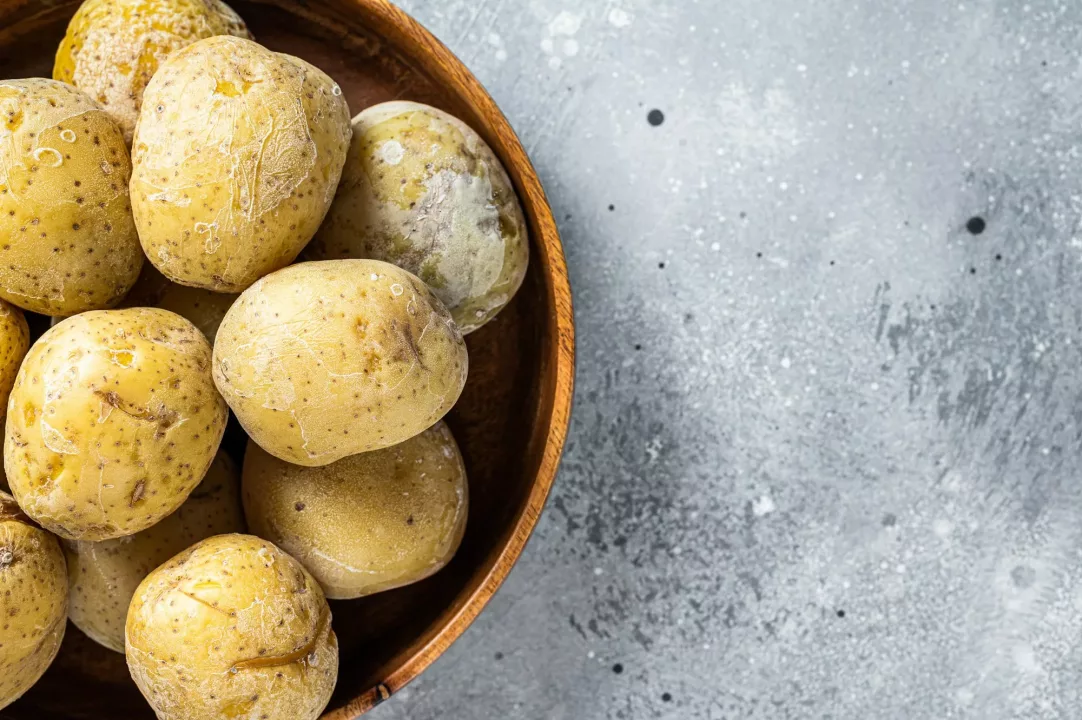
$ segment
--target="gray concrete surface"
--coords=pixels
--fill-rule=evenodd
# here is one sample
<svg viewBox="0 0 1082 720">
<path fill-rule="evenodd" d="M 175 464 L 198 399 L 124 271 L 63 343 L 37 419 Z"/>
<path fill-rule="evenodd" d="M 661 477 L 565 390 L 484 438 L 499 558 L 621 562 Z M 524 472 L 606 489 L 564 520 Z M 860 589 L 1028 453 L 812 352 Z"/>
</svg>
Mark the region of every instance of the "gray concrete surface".
<svg viewBox="0 0 1082 720">
<path fill-rule="evenodd" d="M 480 620 L 427 674 L 370 716 L 377 720 L 593 720 L 622 718 L 1082 718 L 1082 167 L 1082 6 L 1072 0 L 440 0 L 401 0 L 474 69 L 500 103 L 532 153 L 560 219 L 575 292 L 579 341 L 577 407 L 563 468 L 547 512 L 518 567 Z M 987 224 L 977 236 L 965 228 L 972 216 Z M 652 108 L 665 113 L 660 126 L 647 123 Z"/>
</svg>

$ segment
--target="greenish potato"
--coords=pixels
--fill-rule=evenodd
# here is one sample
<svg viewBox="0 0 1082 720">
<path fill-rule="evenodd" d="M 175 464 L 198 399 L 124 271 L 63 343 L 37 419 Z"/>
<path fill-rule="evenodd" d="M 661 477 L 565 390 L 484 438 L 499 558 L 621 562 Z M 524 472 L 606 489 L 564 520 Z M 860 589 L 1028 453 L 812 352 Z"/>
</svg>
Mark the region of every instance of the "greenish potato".
<svg viewBox="0 0 1082 720">
<path fill-rule="evenodd" d="M 445 423 L 441 422 L 426 431 L 395 446 L 347 457 L 321 468 L 296 466 L 271 456 L 254 443 L 249 443 L 243 467 L 243 504 L 252 532 L 277 544 L 300 561 L 319 582 L 330 599 L 351 599 L 410 584 L 430 576 L 448 563 L 461 543 L 468 512 L 468 492 L 465 468 L 455 440 Z"/>
<path fill-rule="evenodd" d="M 331 626 L 331 612 L 320 586 L 298 562 L 270 542 L 248 535 L 214 536 L 195 545 L 151 572 L 137 588 L 127 615 L 125 654 L 132 678 L 160 720 L 220 720 L 224 718 L 274 720 L 316 720 L 330 699 L 336 682 L 339 644 Z"/>
<path fill-rule="evenodd" d="M 150 572 L 177 554 L 199 541 L 219 534 L 243 532 L 245 528 L 241 507 L 238 472 L 234 464 L 225 453 L 219 452 L 203 480 L 179 509 L 153 526 L 134 535 L 105 541 L 64 541 L 64 548 L 67 559 L 70 588 L 69 599 L 69 616 L 73 623 L 93 640 L 116 652 L 124 653 L 124 629 L 128 608 L 137 586 Z"/>
<path fill-rule="evenodd" d="M 173 52 L 199 39 L 219 35 L 251 37 L 242 19 L 221 0 L 85 0 L 72 18 L 56 55 L 53 78 L 74 85 L 102 104 L 121 128 L 127 141 L 131 141 L 145 87 L 162 62 Z"/>
<path fill-rule="evenodd" d="M 63 638 L 66 624 L 68 583 L 63 554 L 56 538 L 31 522 L 8 493 L 0 493 L 0 615 L 4 620 L 0 635 L 0 708 L 6 707 L 32 687 L 53 662 Z"/>
<path fill-rule="evenodd" d="M 213 345 L 218 328 L 227 311 L 239 295 L 219 293 L 199 288 L 177 284 L 167 279 L 151 264 L 147 262 L 135 285 L 121 303 L 121 307 L 157 307 L 171 311 L 191 321 L 206 337 L 209 342 Z"/>
<path fill-rule="evenodd" d="M 204 476 L 217 451 L 228 417 L 226 404 L 214 388 L 211 373 L 211 347 L 196 327 L 176 314 L 155 307 L 83 312 L 52 327 L 31 347 L 19 371 L 8 404 L 4 450 L 5 466 L 13 494 L 27 515 L 47 529 L 68 540 L 104 540 L 133 534 L 149 527 L 175 511 Z"/>
<path fill-rule="evenodd" d="M 177 283 L 225 293 L 239 293 L 260 277 L 291 263 L 315 233 L 334 197 L 350 140 L 349 111 L 340 87 L 320 70 L 302 60 L 267 50 L 254 42 L 230 36 L 218 36 L 198 41 L 171 55 L 147 85 L 133 144 L 132 207 L 146 257 L 167 277 Z"/>
<path fill-rule="evenodd" d="M 232 305 L 219 329 L 214 349 L 214 381 L 249 436 L 270 454 L 297 465 L 322 466 L 350 455 L 396 445 L 435 424 L 456 403 L 465 383 L 468 369 L 467 346 L 445 307 L 419 279 L 394 265 L 374 260 L 337 260 L 296 264 L 259 280 Z"/>
<path fill-rule="evenodd" d="M 54 317 L 114 306 L 134 284 L 143 262 L 128 193 L 131 163 L 122 132 L 108 114 L 93 100 L 65 83 L 40 78 L 0 81 L 0 297 L 24 309 Z"/>
<path fill-rule="evenodd" d="M 436 108 L 414 102 L 394 101 L 368 108 L 352 119 L 353 137 L 338 193 L 323 225 L 306 252 L 311 259 L 372 258 L 393 263 L 422 278 L 444 303 L 465 335 L 492 319 L 510 300 L 523 282 L 528 262 L 528 235 L 524 217 L 511 182 L 499 160 L 477 133 L 460 120 Z"/>
</svg>

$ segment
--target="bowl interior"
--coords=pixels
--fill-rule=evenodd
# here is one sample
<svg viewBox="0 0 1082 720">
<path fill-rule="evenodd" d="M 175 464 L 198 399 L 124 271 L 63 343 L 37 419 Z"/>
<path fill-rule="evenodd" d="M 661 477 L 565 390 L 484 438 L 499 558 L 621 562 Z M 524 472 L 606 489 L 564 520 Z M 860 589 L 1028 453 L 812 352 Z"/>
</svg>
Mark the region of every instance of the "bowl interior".
<svg viewBox="0 0 1082 720">
<path fill-rule="evenodd" d="M 450 565 L 429 579 L 409 587 L 354 601 L 331 603 L 341 650 L 341 675 L 327 714 L 337 719 L 351 717 L 386 698 L 444 649 L 498 584 L 515 558 L 506 552 L 509 545 L 521 547 L 552 478 L 542 471 L 543 455 L 555 464 L 550 433 L 557 383 L 554 356 L 558 342 L 551 276 L 553 259 L 562 273 L 562 259 L 547 249 L 538 252 L 539 223 L 537 199 L 523 198 L 532 233 L 531 264 L 525 283 L 513 302 L 491 323 L 468 337 L 470 372 L 465 392 L 448 419 L 462 449 L 469 475 L 471 497 L 468 526 L 462 546 Z M 378 33 L 388 16 L 371 17 L 373 0 L 313 0 L 293 5 L 298 15 L 273 5 L 230 2 L 248 23 L 256 38 L 268 47 L 302 57 L 327 72 L 342 86 L 353 114 L 372 104 L 391 99 L 410 99 L 436 105 L 465 119 L 502 155 L 490 117 L 482 117 L 473 102 L 426 74 L 425 45 Z M 33 720 L 154 717 L 128 675 L 123 656 L 101 648 L 70 624 L 59 656 L 42 680 L 19 701 L 0 712 L 0 718 Z M 51 76 L 52 57 L 77 3 L 0 0 L 0 78 Z M 513 167 L 503 158 L 522 195 L 522 173 L 532 174 L 530 167 Z"/>
</svg>

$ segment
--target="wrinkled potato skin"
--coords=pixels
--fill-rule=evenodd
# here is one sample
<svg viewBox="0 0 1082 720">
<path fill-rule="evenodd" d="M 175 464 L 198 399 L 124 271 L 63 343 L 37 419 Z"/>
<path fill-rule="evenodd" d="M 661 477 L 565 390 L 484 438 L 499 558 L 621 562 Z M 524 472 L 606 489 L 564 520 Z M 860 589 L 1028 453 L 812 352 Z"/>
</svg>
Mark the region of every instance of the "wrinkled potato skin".
<svg viewBox="0 0 1082 720">
<path fill-rule="evenodd" d="M 3 627 L 0 633 L 0 708 L 6 707 L 29 689 L 50 666 L 59 649 L 66 627 L 68 581 L 62 552 L 56 538 L 36 526 L 20 510 L 12 497 L 0 492 L 0 614 L 3 618 Z"/>
<path fill-rule="evenodd" d="M 496 156 L 475 131 L 454 117 L 436 108 L 413 102 L 395 101 L 374 106 L 359 113 L 352 122 L 353 137 L 335 202 L 306 254 L 310 259 L 369 258 L 391 262 L 422 278 L 444 303 L 465 335 L 492 319 L 507 304 L 523 282 L 528 262 L 528 236 L 524 217 L 509 178 Z"/>
<path fill-rule="evenodd" d="M 297 264 L 259 280 L 233 304 L 219 328 L 214 351 L 214 380 L 249 436 L 272 456 L 303 466 L 324 466 L 344 457 L 397 444 L 433 425 L 454 405 L 465 383 L 468 367 L 466 345 L 445 307 L 418 278 L 392 265 L 374 260 L 340 260 Z"/>
<path fill-rule="evenodd" d="M 132 203 L 142 245 L 150 261 L 173 282 L 237 294 L 260 277 L 291 263 L 315 233 L 333 198 L 350 140 L 349 111 L 339 86 L 320 70 L 297 58 L 272 52 L 252 42 L 224 35 L 196 42 L 168 58 L 148 85 L 133 144 Z"/>
<path fill-rule="evenodd" d="M 191 321 L 206 337 L 213 346 L 218 327 L 232 303 L 237 299 L 238 295 L 212 292 L 201 288 L 190 287 L 171 282 L 166 278 L 151 264 L 147 263 L 134 287 L 121 303 L 121 307 L 157 307 L 171 311 Z"/>
<path fill-rule="evenodd" d="M 26 513 L 45 528 L 69 540 L 104 540 L 141 532 L 176 510 L 203 478 L 218 448 L 229 412 L 213 386 L 210 372 L 211 348 L 201 333 L 188 320 L 155 307 L 86 312 L 65 320 L 46 332 L 31 348 L 19 372 L 8 405 L 5 444 L 5 465 L 13 494 Z"/>
<path fill-rule="evenodd" d="M 97 103 L 67 84 L 47 79 L 0 80 L 0 297 L 24 309 L 57 317 L 114 306 L 135 282 L 143 262 L 127 189 L 132 166 L 121 130 Z"/>
<path fill-rule="evenodd" d="M 445 423 L 441 422 L 423 433 L 390 448 L 351 456 L 321 468 L 307 468 L 283 462 L 250 442 L 245 457 L 243 473 L 243 502 L 252 532 L 273 542 L 299 560 L 319 582 L 330 599 L 351 599 L 420 581 L 444 567 L 457 550 L 464 532 L 468 508 L 466 473 L 458 447 Z"/>
<path fill-rule="evenodd" d="M 222 535 L 205 540 L 180 554 L 151 573 L 137 588 L 126 620 L 126 656 L 131 675 L 160 720 L 208 720 L 264 718 L 268 720 L 315 720 L 329 701 L 336 681 L 338 658 L 337 639 L 331 627 L 331 613 L 320 587 L 298 562 L 270 543 L 250 535 Z"/>
<path fill-rule="evenodd" d="M 204 479 L 178 510 L 150 528 L 131 536 L 98 542 L 82 541 L 65 541 L 64 548 L 67 557 L 70 588 L 69 615 L 73 623 L 93 640 L 116 652 L 124 653 L 124 630 L 128 607 L 138 585 L 149 573 L 175 555 L 201 540 L 217 535 L 244 531 L 237 468 L 224 452 L 219 452 Z"/>
<path fill-rule="evenodd" d="M 220 35 L 251 37 L 243 21 L 231 8 L 219 0 L 86 0 L 72 18 L 57 53 L 53 73 L 54 79 L 74 85 L 103 105 L 123 131 L 126 141 L 131 141 L 145 87 L 162 62 L 173 52 L 199 39 Z"/>
</svg>

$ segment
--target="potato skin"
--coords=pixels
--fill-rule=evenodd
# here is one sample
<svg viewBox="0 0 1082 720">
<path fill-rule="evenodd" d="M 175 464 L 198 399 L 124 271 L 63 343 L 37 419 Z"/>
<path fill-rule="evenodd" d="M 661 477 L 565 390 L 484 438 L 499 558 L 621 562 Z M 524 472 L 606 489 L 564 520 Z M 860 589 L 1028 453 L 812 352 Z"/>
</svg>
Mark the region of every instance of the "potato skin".
<svg viewBox="0 0 1082 720">
<path fill-rule="evenodd" d="M 120 129 L 97 103 L 67 84 L 47 79 L 0 80 L 0 297 L 24 309 L 57 317 L 114 306 L 135 282 L 143 261 L 127 191 L 131 170 L 130 159 Z"/>
<path fill-rule="evenodd" d="M 122 302 L 120 307 L 157 307 L 171 311 L 192 322 L 206 337 L 213 346 L 218 327 L 232 303 L 237 299 L 238 295 L 212 292 L 208 290 L 181 285 L 168 280 L 151 263 L 146 263 L 136 284 Z"/>
<path fill-rule="evenodd" d="M 20 366 L 30 346 L 29 328 L 25 317 L 19 309 L 0 299 L 0 421 L 5 417 L 7 402 Z"/>
<path fill-rule="evenodd" d="M 5 707 L 21 696 L 39 679 L 55 658 L 64 635 L 66 623 L 68 582 L 63 556 L 57 539 L 34 524 L 22 513 L 12 497 L 6 493 L 0 493 L 0 614 L 5 619 L 0 633 L 0 708 Z"/>
<path fill-rule="evenodd" d="M 243 504 L 252 532 L 273 542 L 299 560 L 319 582 L 330 599 L 351 599 L 420 581 L 444 567 L 457 550 L 464 532 L 468 510 L 468 493 L 465 468 L 455 440 L 445 423 L 441 422 L 421 434 L 392 447 L 348 457 L 321 468 L 307 468 L 280 461 L 250 441 L 243 467 Z"/>
<path fill-rule="evenodd" d="M 223 292 L 239 293 L 260 277 L 291 263 L 315 233 L 334 196 L 350 139 L 349 112 L 340 88 L 324 73 L 302 60 L 270 51 L 250 41 L 225 35 L 199 41 L 175 53 L 164 63 L 148 85 L 133 144 L 132 204 L 141 242 L 149 259 L 167 277 L 177 283 Z"/>
<path fill-rule="evenodd" d="M 240 296 L 221 323 L 214 350 L 214 381 L 250 437 L 272 456 L 303 466 L 324 466 L 344 457 L 397 444 L 433 425 L 454 405 L 465 383 L 468 367 L 466 345 L 445 307 L 419 279 L 394 265 L 372 260 L 340 260 L 296 264 L 263 278 Z"/>
<path fill-rule="evenodd" d="M 72 18 L 56 55 L 53 78 L 76 86 L 103 105 L 123 131 L 126 141 L 131 141 L 145 87 L 162 62 L 173 52 L 199 39 L 219 35 L 251 37 L 242 19 L 221 0 L 86 0 Z"/>
<path fill-rule="evenodd" d="M 337 639 L 332 629 L 330 608 L 318 584 L 297 561 L 267 541 L 248 535 L 219 535 L 196 544 L 152 572 L 137 588 L 126 620 L 126 658 L 132 677 L 161 720 L 219 720 L 223 718 L 264 718 L 268 720 L 315 720 L 329 701 L 336 681 L 338 658 Z"/>
<path fill-rule="evenodd" d="M 510 180 L 495 154 L 474 130 L 456 118 L 436 108 L 415 102 L 393 101 L 367 108 L 352 119 L 353 137 L 336 198 L 323 225 L 305 253 L 310 259 L 371 258 L 393 263 L 424 279 L 451 312 L 464 335 L 492 319 L 510 300 L 523 282 L 528 262 L 528 235 L 525 220 Z"/>
<path fill-rule="evenodd" d="M 68 564 L 69 592 L 69 617 L 75 625 L 93 640 L 116 652 L 124 653 L 124 630 L 128 607 L 138 585 L 149 573 L 175 555 L 201 540 L 220 534 L 241 532 L 245 529 L 241 506 L 237 468 L 224 452 L 219 451 L 206 476 L 179 509 L 155 525 L 132 536 L 98 542 L 84 541 L 65 541 L 63 545 Z"/>
<path fill-rule="evenodd" d="M 5 465 L 13 494 L 25 512 L 42 526 L 68 540 L 103 540 L 132 534 L 148 528 L 177 509 L 204 476 L 218 448 L 227 419 L 227 406 L 214 389 L 210 375 L 211 347 L 190 321 L 156 307 L 84 312 L 52 327 L 32 346 L 21 368 L 9 399 L 5 443 Z"/>
</svg>

